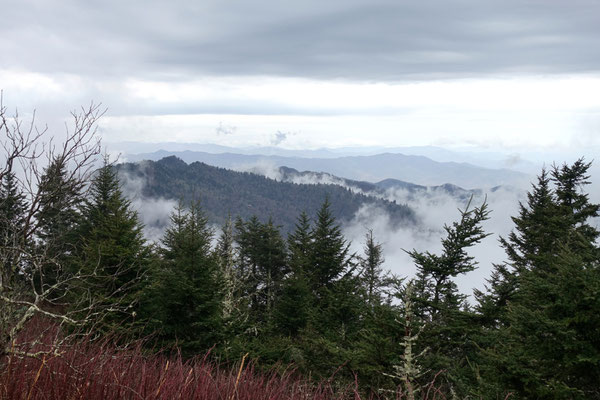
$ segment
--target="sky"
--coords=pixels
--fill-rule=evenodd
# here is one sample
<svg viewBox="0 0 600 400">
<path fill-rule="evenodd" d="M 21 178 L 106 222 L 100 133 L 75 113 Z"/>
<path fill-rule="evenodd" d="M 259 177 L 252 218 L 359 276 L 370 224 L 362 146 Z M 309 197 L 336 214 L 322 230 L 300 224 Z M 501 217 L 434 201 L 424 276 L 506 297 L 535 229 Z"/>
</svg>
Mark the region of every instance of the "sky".
<svg viewBox="0 0 600 400">
<path fill-rule="evenodd" d="M 50 132 L 60 133 L 71 110 L 96 102 L 108 109 L 98 125 L 104 141 L 174 142 L 213 143 L 232 146 L 278 146 L 291 149 L 354 146 L 436 146 L 493 150 L 517 153 L 564 151 L 593 157 L 600 147 L 600 30 L 598 1 L 513 0 L 495 1 L 470 0 L 384 1 L 374 0 L 288 1 L 245 0 L 157 1 L 0 0 L 0 83 L 4 105 L 26 117 L 35 109 L 37 122 L 49 124 Z"/>
</svg>

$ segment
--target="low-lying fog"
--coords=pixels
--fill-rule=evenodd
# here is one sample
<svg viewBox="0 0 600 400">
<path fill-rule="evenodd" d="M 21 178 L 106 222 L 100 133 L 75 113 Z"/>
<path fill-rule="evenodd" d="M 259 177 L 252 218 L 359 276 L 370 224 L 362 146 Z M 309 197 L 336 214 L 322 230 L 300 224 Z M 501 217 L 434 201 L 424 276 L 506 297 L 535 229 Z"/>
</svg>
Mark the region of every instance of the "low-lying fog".
<svg viewBox="0 0 600 400">
<path fill-rule="evenodd" d="M 460 209 L 464 210 L 469 200 L 465 197 L 457 198 L 442 190 L 428 190 L 417 194 L 403 189 L 391 189 L 380 195 L 385 199 L 410 206 L 416 213 L 419 221 L 418 226 L 404 226 L 393 228 L 388 215 L 383 210 L 369 206 L 363 206 L 357 213 L 352 221 L 343 227 L 343 232 L 346 238 L 351 241 L 351 250 L 362 254 L 367 230 L 372 229 L 376 240 L 383 245 L 385 261 L 384 266 L 401 277 L 413 277 L 417 269 L 406 251 L 414 249 L 438 253 L 441 249 L 441 239 L 445 236 L 444 225 L 460 219 Z M 483 224 L 485 231 L 492 234 L 479 244 L 467 250 L 478 263 L 478 269 L 455 280 L 463 293 L 471 295 L 473 288 L 483 289 L 486 280 L 490 274 L 494 263 L 502 263 L 506 258 L 504 251 L 499 244 L 500 236 L 506 237 L 513 228 L 511 217 L 517 215 L 520 201 L 526 201 L 526 194 L 531 186 L 503 187 L 495 191 L 483 190 L 472 199 L 471 207 L 480 206 L 486 198 L 490 212 L 490 218 Z M 167 225 L 171 211 L 177 206 L 177 201 L 166 199 L 144 198 L 141 194 L 144 182 L 140 179 L 134 179 L 130 176 L 120 175 L 123 191 L 130 199 L 145 226 L 145 236 L 152 241 L 159 241 L 162 236 L 164 228 L 158 228 Z M 358 188 L 345 185 L 345 181 L 336 177 L 325 175 L 310 174 L 292 178 L 295 183 L 314 184 L 322 183 L 343 185 L 356 192 L 361 192 Z M 244 170 L 262 174 L 271 179 L 283 180 L 280 170 L 270 165 L 260 164 L 245 166 Z M 586 187 L 592 201 L 600 202 L 600 192 L 597 185 L 590 185 Z M 535 176 L 531 176 L 531 181 L 535 181 Z M 217 234 L 219 227 L 214 227 Z"/>
</svg>

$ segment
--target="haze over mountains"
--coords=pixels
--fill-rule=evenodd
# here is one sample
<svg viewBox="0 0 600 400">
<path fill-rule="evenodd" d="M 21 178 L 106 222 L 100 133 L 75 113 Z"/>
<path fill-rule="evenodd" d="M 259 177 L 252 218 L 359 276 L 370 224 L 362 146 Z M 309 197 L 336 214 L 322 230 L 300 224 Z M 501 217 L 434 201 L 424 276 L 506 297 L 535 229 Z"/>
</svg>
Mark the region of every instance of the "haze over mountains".
<svg viewBox="0 0 600 400">
<path fill-rule="evenodd" d="M 325 172 L 337 176 L 360 181 L 376 182 L 388 179 L 396 179 L 421 185 L 434 186 L 450 183 L 465 188 L 489 188 L 501 185 L 520 185 L 530 178 L 526 174 L 507 169 L 497 169 L 485 168 L 466 163 L 448 162 L 438 162 L 423 156 L 388 153 L 370 155 L 331 157 L 307 157 L 253 154 L 225 153 L 213 153 L 197 151 L 172 151 L 161 150 L 150 153 L 126 154 L 127 161 L 156 160 L 173 155 L 188 163 L 199 161 L 207 164 L 230 169 L 245 170 L 262 168 L 268 170 L 284 166 L 301 171 Z"/>
<path fill-rule="evenodd" d="M 389 216 L 392 226 L 414 224 L 416 220 L 414 212 L 408 206 L 391 201 L 382 198 L 354 192 L 340 185 L 312 184 L 276 181 L 254 173 L 232 171 L 198 162 L 189 164 L 171 155 L 158 161 L 149 161 L 119 164 L 117 168 L 126 192 L 134 199 L 148 200 L 156 207 L 152 199 L 166 199 L 174 203 L 181 199 L 185 203 L 198 200 L 210 221 L 221 226 L 228 217 L 248 219 L 252 216 L 257 216 L 262 220 L 273 219 L 276 225 L 281 225 L 283 232 L 289 232 L 293 230 L 298 216 L 304 211 L 313 216 L 326 197 L 330 199 L 334 216 L 342 223 L 346 223 L 353 219 L 361 207 L 374 207 Z M 152 210 L 145 210 L 144 221 L 152 227 L 161 229 L 167 222 L 164 216 L 148 217 Z"/>
<path fill-rule="evenodd" d="M 334 212 L 351 242 L 353 251 L 361 253 L 366 230 L 371 229 L 384 246 L 385 266 L 396 273 L 411 276 L 415 267 L 405 251 L 412 249 L 438 251 L 444 225 L 454 221 L 473 195 L 473 205 L 479 205 L 486 197 L 492 211 L 492 219 L 486 222 L 486 229 L 495 235 L 470 251 L 481 261 L 481 268 L 456 282 L 464 293 L 469 293 L 472 287 L 482 287 L 493 263 L 503 262 L 505 256 L 494 239 L 508 234 L 513 227 L 507 215 L 514 215 L 534 175 L 527 173 L 534 164 L 516 157 L 513 161 L 522 171 L 494 167 L 508 164 L 502 154 L 488 154 L 489 163 L 480 162 L 487 154 L 466 153 L 466 158 L 478 164 L 443 160 L 462 160 L 460 153 L 432 146 L 398 148 L 406 153 L 418 154 L 378 153 L 379 148 L 349 148 L 306 150 L 286 150 L 279 147 L 237 148 L 208 144 L 164 143 L 159 144 L 121 143 L 121 146 L 108 146 L 114 154 L 119 147 L 122 159 L 130 162 L 119 166 L 124 186 L 145 224 L 147 236 L 154 239 L 160 237 L 172 211 L 180 198 L 199 198 L 211 221 L 220 226 L 229 215 L 247 218 L 255 214 L 264 220 L 271 216 L 284 233 L 292 230 L 298 214 L 305 209 L 310 216 L 327 195 L 332 200 Z M 168 149 L 155 152 L 157 145 Z M 434 158 L 422 156 L 420 152 Z"/>
</svg>

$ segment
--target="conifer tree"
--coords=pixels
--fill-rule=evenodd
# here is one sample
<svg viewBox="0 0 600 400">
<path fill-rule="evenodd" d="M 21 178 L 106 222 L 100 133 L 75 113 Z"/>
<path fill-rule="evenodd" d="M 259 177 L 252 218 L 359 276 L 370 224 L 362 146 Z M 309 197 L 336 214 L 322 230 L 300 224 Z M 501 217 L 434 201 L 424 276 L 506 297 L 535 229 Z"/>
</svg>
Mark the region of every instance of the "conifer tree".
<svg viewBox="0 0 600 400">
<path fill-rule="evenodd" d="M 274 306 L 281 289 L 281 285 L 284 277 L 288 273 L 285 243 L 278 229 L 270 218 L 264 225 L 254 215 L 249 221 L 245 222 L 240 219 L 236 222 L 236 241 L 239 247 L 240 273 L 246 277 L 244 295 L 250 299 L 250 317 L 257 325 L 262 325 L 272 319 Z"/>
<path fill-rule="evenodd" d="M 132 320 L 135 315 L 135 306 L 139 298 L 143 276 L 147 273 L 150 261 L 151 250 L 146 244 L 142 234 L 142 226 L 135 211 L 131 210 L 130 203 L 122 194 L 117 176 L 112 166 L 105 160 L 103 167 L 98 170 L 92 181 L 89 198 L 85 200 L 81 209 L 82 217 L 77 229 L 78 242 L 73 265 L 69 267 L 94 277 L 87 279 L 79 289 L 80 296 L 91 296 L 98 307 L 102 307 L 121 312 L 112 314 L 106 322 L 109 328 L 116 328 L 126 320 Z"/>
<path fill-rule="evenodd" d="M 362 274 L 362 278 L 365 286 L 367 303 L 372 307 L 375 305 L 380 303 L 382 299 L 382 291 L 389 283 L 389 277 L 383 273 L 383 270 L 381 266 L 384 262 L 382 245 L 376 242 L 373 236 L 373 231 L 369 230 L 366 235 L 364 250 L 365 254 L 363 258 L 361 258 L 361 265 L 363 269 Z"/>
<path fill-rule="evenodd" d="M 444 227 L 447 235 L 442 241 L 442 254 L 438 255 L 427 252 L 423 253 L 415 250 L 409 252 L 417 267 L 417 277 L 415 285 L 414 311 L 419 323 L 426 324 L 417 344 L 420 352 L 429 349 L 423 359 L 423 367 L 430 372 L 427 377 L 431 379 L 432 375 L 444 369 L 450 369 L 448 390 L 456 390 L 461 384 L 461 369 L 466 368 L 467 356 L 470 350 L 467 346 L 470 335 L 474 333 L 473 315 L 469 311 L 465 296 L 459 292 L 453 278 L 474 270 L 477 264 L 473 257 L 468 255 L 466 249 L 478 243 L 490 234 L 485 233 L 481 225 L 489 216 L 486 201 L 479 207 L 470 209 L 470 201 L 465 210 L 461 212 L 461 220 Z"/>
<path fill-rule="evenodd" d="M 222 294 L 218 260 L 210 248 L 213 235 L 205 215 L 198 204 L 194 203 L 186 210 L 179 206 L 171 216 L 171 226 L 166 230 L 160 251 L 162 262 L 159 270 L 155 272 L 147 301 L 153 323 L 159 330 L 158 336 L 163 346 L 172 347 L 177 345 L 186 356 L 204 352 L 221 341 L 222 323 Z"/>
<path fill-rule="evenodd" d="M 355 254 L 350 254 L 349 249 L 350 245 L 343 236 L 340 227 L 330 209 L 331 205 L 327 197 L 318 211 L 312 232 L 313 244 L 310 251 L 310 268 L 307 272 L 312 291 L 315 295 L 317 317 L 315 323 L 317 330 L 339 344 L 347 345 L 348 341 L 360 330 L 360 320 L 364 310 L 364 304 L 359 276 L 355 273 L 357 266 Z"/>
<path fill-rule="evenodd" d="M 315 300 L 314 296 L 310 289 L 309 280 L 306 272 L 310 267 L 310 249 L 313 243 L 309 217 L 305 212 L 302 212 L 297 221 L 295 231 L 288 236 L 289 259 L 290 273 L 284 281 L 281 295 L 275 311 L 275 318 L 278 329 L 283 333 L 289 335 L 297 335 L 299 331 L 307 326 L 314 306 Z"/>
<path fill-rule="evenodd" d="M 23 271 L 24 265 L 23 255 L 25 235 L 26 202 L 25 197 L 19 187 L 18 182 L 13 172 L 9 171 L 1 178 L 0 187 L 0 288 L 13 289 Z"/>
<path fill-rule="evenodd" d="M 45 265 L 40 268 L 35 279 L 38 287 L 50 286 L 56 283 L 60 276 L 64 271 L 70 255 L 74 252 L 76 239 L 75 227 L 80 216 L 77 209 L 83 199 L 81 192 L 83 184 L 69 175 L 64 158 L 58 157 L 51 161 L 50 165 L 45 169 L 41 179 L 39 190 L 39 209 L 36 215 L 37 222 L 38 250 L 44 252 L 46 261 Z"/>
<path fill-rule="evenodd" d="M 307 272 L 311 279 L 311 283 L 314 291 L 318 294 L 324 290 L 332 287 L 334 283 L 345 275 L 351 269 L 353 256 L 349 254 L 349 245 L 344 238 L 341 232 L 341 228 L 337 223 L 330 209 L 331 203 L 327 197 L 318 211 L 316 218 L 315 225 L 311 233 L 312 234 L 313 244 L 310 254 L 310 266 L 311 270 Z"/>
<path fill-rule="evenodd" d="M 298 218 L 294 231 L 288 237 L 289 260 L 290 266 L 293 272 L 302 272 L 302 274 L 306 274 L 310 266 L 311 260 L 311 253 L 310 252 L 314 241 L 312 236 L 310 219 L 304 210 Z"/>
<path fill-rule="evenodd" d="M 598 217 L 599 205 L 590 203 L 588 196 L 583 190 L 588 181 L 587 170 L 591 164 L 578 160 L 572 166 L 553 167 L 551 180 L 543 172 L 534 190 L 528 197 L 528 204 L 514 220 L 518 233 L 510 236 L 506 243 L 507 253 L 515 268 L 515 289 L 506 308 L 506 321 L 495 334 L 494 341 L 482 354 L 490 370 L 485 370 L 484 381 L 497 382 L 496 387 L 516 392 L 523 398 L 549 399 L 554 398 L 600 398 L 597 382 L 600 380 L 600 339 L 597 328 L 600 324 L 600 302 L 597 295 L 600 291 L 600 276 L 597 240 L 599 231 L 591 224 L 590 218 Z M 541 186 L 545 202 L 538 201 Z M 554 191 L 550 187 L 549 182 L 554 183 Z"/>
</svg>

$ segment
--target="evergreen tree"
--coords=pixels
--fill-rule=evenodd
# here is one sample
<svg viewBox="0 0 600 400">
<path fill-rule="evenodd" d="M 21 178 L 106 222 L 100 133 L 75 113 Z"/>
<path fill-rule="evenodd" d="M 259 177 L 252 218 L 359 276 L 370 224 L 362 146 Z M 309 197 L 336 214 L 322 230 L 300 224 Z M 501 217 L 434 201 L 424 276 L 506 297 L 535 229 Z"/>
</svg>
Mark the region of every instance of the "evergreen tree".
<svg viewBox="0 0 600 400">
<path fill-rule="evenodd" d="M 468 354 L 475 349 L 469 348 L 470 338 L 476 327 L 473 316 L 469 310 L 465 295 L 459 293 L 453 278 L 474 270 L 477 263 L 465 250 L 478 243 L 490 234 L 485 233 L 481 225 L 490 215 L 485 202 L 479 207 L 470 209 L 470 201 L 465 210 L 461 212 L 461 219 L 450 226 L 444 226 L 447 236 L 442 241 L 442 255 L 437 255 L 427 252 L 423 253 L 415 250 L 409 252 L 417 267 L 417 278 L 415 282 L 414 312 L 419 324 L 426 324 L 417 344 L 419 352 L 428 350 L 422 361 L 424 369 L 428 371 L 427 379 L 431 379 L 433 375 L 442 370 L 450 370 L 447 375 L 449 382 L 448 390 L 461 390 L 463 370 L 467 368 Z"/>
<path fill-rule="evenodd" d="M 347 358 L 355 356 L 345 353 L 349 345 L 356 337 L 361 328 L 361 319 L 364 314 L 365 304 L 359 275 L 355 273 L 357 267 L 354 254 L 349 254 L 349 246 L 342 234 L 340 228 L 330 210 L 331 205 L 327 197 L 317 214 L 315 224 L 312 230 L 313 244 L 310 251 L 310 266 L 307 274 L 315 300 L 315 316 L 314 325 L 317 330 L 328 342 L 329 353 L 333 360 L 340 357 Z"/>
<path fill-rule="evenodd" d="M 382 246 L 381 244 L 375 241 L 372 230 L 369 230 L 366 235 L 366 240 L 364 249 L 365 255 L 360 261 L 363 269 L 362 274 L 363 283 L 365 287 L 367 303 L 372 307 L 382 301 L 382 291 L 389 283 L 389 277 L 385 274 L 384 274 L 381 266 L 384 262 Z"/>
<path fill-rule="evenodd" d="M 282 281 L 288 270 L 285 243 L 278 229 L 270 218 L 267 223 L 261 223 L 256 216 L 245 222 L 238 219 L 236 225 L 236 239 L 239 249 L 240 274 L 246 278 L 244 294 L 250 298 L 250 319 L 259 325 L 263 325 L 271 319 L 274 306 L 280 292 Z"/>
<path fill-rule="evenodd" d="M 310 267 L 311 261 L 311 249 L 314 241 L 311 229 L 310 219 L 304 210 L 298 218 L 295 226 L 295 230 L 288 237 L 289 260 L 291 271 L 299 273 L 306 274 Z"/>
<path fill-rule="evenodd" d="M 288 236 L 289 261 L 291 272 L 284 282 L 281 297 L 275 311 L 275 318 L 278 329 L 283 333 L 287 335 L 297 335 L 299 331 L 306 327 L 308 323 L 314 306 L 315 300 L 310 288 L 310 283 L 306 272 L 310 267 L 310 250 L 313 243 L 309 216 L 303 211 L 298 218 L 295 231 Z"/>
<path fill-rule="evenodd" d="M 24 195 L 19 187 L 15 174 L 9 171 L 1 178 L 0 187 L 0 289 L 7 290 L 10 288 L 14 289 L 14 285 L 19 281 L 19 276 L 24 272 L 23 249 L 25 234 L 25 224 L 27 204 Z"/>
<path fill-rule="evenodd" d="M 600 324 L 600 302 L 597 295 L 600 291 L 600 276 L 597 240 L 599 231 L 590 224 L 590 219 L 598 216 L 599 205 L 591 204 L 583 188 L 588 182 L 587 170 L 591 164 L 578 160 L 571 166 L 553 167 L 551 180 L 543 172 L 529 197 L 527 206 L 521 207 L 520 215 L 514 219 L 517 231 L 505 242 L 508 256 L 515 268 L 514 291 L 505 312 L 507 320 L 493 336 L 495 344 L 490 344 L 484 352 L 484 381 L 493 382 L 492 389 L 503 388 L 516 392 L 523 398 L 539 399 L 570 398 L 600 398 L 597 382 L 600 380 L 600 339 L 597 328 Z M 550 187 L 549 182 L 554 183 L 554 191 Z"/>
<path fill-rule="evenodd" d="M 335 282 L 348 273 L 353 265 L 353 255 L 349 255 L 349 245 L 346 241 L 341 233 L 341 229 L 331 211 L 331 204 L 327 197 L 317 213 L 315 225 L 311 233 L 313 241 L 313 245 L 310 252 L 310 271 L 307 271 L 310 277 L 313 290 L 319 295 L 325 290 L 331 288 Z"/>
<path fill-rule="evenodd" d="M 40 268 L 38 275 L 35 279 L 37 284 L 40 288 L 53 285 L 64 271 L 70 255 L 75 247 L 76 238 L 74 230 L 80 216 L 77 209 L 83 199 L 81 193 L 82 183 L 70 177 L 64 159 L 55 158 L 45 170 L 42 176 L 39 188 L 39 208 L 36 214 L 37 221 L 38 251 L 44 252 L 46 264 Z"/>
<path fill-rule="evenodd" d="M 148 269 L 151 253 L 142 235 L 142 226 L 139 221 L 136 212 L 131 210 L 130 203 L 123 195 L 119 186 L 119 181 L 112 166 L 105 160 L 104 166 L 97 171 L 90 188 L 90 197 L 84 201 L 81 210 L 82 217 L 77 228 L 78 241 L 73 263 L 70 267 L 90 276 L 79 289 L 80 296 L 91 296 L 97 307 L 117 310 L 121 313 L 112 313 L 107 321 L 107 328 L 116 328 L 126 320 L 132 320 L 134 313 L 134 307 L 138 300 L 141 288 L 142 280 Z"/>
<path fill-rule="evenodd" d="M 553 197 L 553 193 L 550 184 L 550 178 L 545 170 L 543 169 L 536 185 L 532 185 L 532 191 L 527 194 L 527 204 L 519 204 L 519 217 L 512 217 L 516 229 L 510 233 L 507 239 L 501 238 L 501 244 L 505 248 L 509 261 L 510 266 L 518 273 L 526 269 L 531 269 L 534 265 L 538 267 L 551 264 L 559 246 L 557 241 L 560 237 L 561 223 Z"/>
<path fill-rule="evenodd" d="M 162 346 L 171 347 L 177 345 L 186 356 L 204 352 L 221 341 L 222 323 L 222 293 L 218 262 L 210 247 L 213 235 L 206 218 L 198 204 L 192 204 L 186 212 L 179 206 L 171 217 L 171 226 L 166 230 L 160 251 L 162 262 L 159 270 L 155 272 L 147 301 L 153 325 L 157 324 L 158 334 Z"/>
</svg>

